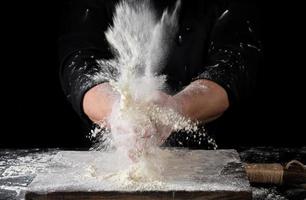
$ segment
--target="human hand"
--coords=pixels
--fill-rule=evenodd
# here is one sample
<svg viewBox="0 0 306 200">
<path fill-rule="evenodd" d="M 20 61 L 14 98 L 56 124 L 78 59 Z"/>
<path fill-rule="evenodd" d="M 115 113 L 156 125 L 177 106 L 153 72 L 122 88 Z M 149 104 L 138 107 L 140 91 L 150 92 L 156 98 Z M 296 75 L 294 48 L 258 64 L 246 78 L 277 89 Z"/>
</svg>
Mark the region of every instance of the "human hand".
<svg viewBox="0 0 306 200">
<path fill-rule="evenodd" d="M 83 108 L 84 112 L 88 117 L 89 119 L 98 124 L 100 124 L 102 121 L 107 123 L 106 120 L 109 116 L 111 114 L 113 105 L 115 101 L 119 98 L 119 94 L 115 91 L 113 90 L 111 85 L 108 83 L 102 83 L 92 88 L 84 95 L 83 104 Z"/>
<path fill-rule="evenodd" d="M 165 141 L 170 135 L 172 131 L 171 125 L 167 125 L 154 120 L 155 119 L 150 119 L 148 124 L 145 126 L 141 126 L 140 129 L 136 129 L 132 132 L 134 132 L 133 146 L 130 146 L 129 155 L 130 159 L 135 162 L 144 154 L 149 152 L 154 147 L 162 145 Z M 148 102 L 147 102 L 142 106 L 147 107 L 151 107 L 153 111 L 157 108 L 161 109 L 161 113 L 170 109 L 175 112 L 179 112 L 179 107 L 172 96 L 160 91 L 154 94 L 152 99 Z"/>
<path fill-rule="evenodd" d="M 159 91 L 154 94 L 154 97 L 151 102 L 154 106 L 156 106 L 161 109 L 162 109 L 162 112 L 166 112 L 170 110 L 173 112 L 180 114 L 181 114 L 181 107 L 173 97 L 164 92 Z M 165 141 L 170 135 L 173 130 L 172 124 L 166 124 L 162 122 L 160 123 L 155 123 L 155 130 L 156 135 L 155 136 L 155 140 L 156 144 L 161 145 L 165 142 Z"/>
</svg>

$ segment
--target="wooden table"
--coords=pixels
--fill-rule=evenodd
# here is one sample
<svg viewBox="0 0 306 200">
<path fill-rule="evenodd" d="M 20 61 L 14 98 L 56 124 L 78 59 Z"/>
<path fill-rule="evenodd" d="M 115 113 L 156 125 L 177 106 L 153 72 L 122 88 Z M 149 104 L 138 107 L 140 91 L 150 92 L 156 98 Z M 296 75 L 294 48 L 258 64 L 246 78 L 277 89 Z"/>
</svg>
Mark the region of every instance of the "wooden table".
<svg viewBox="0 0 306 200">
<path fill-rule="evenodd" d="M 244 167 L 240 160 L 238 153 L 234 150 L 218 150 L 214 151 L 200 150 L 174 149 L 165 149 L 168 154 L 165 163 L 167 166 L 163 174 L 163 183 L 160 188 L 140 187 L 138 185 L 126 187 L 119 184 L 113 184 L 110 180 L 91 176 L 90 177 L 92 165 L 98 167 L 98 170 L 109 173 L 125 166 L 120 166 L 120 159 L 113 165 L 106 164 L 115 158 L 108 153 L 81 151 L 60 151 L 54 158 L 47 168 L 46 172 L 39 174 L 29 186 L 26 193 L 26 200 L 44 200 L 67 199 L 82 200 L 127 199 L 143 200 L 160 199 L 185 199 L 226 200 L 248 200 L 252 199 L 252 194 L 250 186 L 246 176 Z"/>
</svg>

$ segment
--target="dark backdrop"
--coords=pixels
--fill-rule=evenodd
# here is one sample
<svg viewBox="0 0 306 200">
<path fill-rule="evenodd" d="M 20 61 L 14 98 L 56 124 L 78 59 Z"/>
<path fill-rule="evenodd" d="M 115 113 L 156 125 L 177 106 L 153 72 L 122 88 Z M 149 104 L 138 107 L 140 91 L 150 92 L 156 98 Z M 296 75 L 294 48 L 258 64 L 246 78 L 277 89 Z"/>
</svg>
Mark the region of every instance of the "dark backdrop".
<svg viewBox="0 0 306 200">
<path fill-rule="evenodd" d="M 14 2 L 8 7 L 3 6 L 4 13 L 1 31 L 2 38 L 1 47 L 1 111 L 0 148 L 13 147 L 23 148 L 30 147 L 82 147 L 89 144 L 83 137 L 87 132 L 63 95 L 59 82 L 58 73 L 59 64 L 57 58 L 57 39 L 60 31 L 59 24 L 61 16 L 65 10 L 68 0 L 45 0 L 43 1 L 26 1 Z M 299 11 L 300 6 L 294 4 L 266 3 L 258 3 L 261 20 L 262 40 L 264 47 L 264 63 L 259 78 L 259 82 L 256 95 L 250 102 L 248 112 L 241 111 L 241 115 L 238 119 L 239 127 L 235 133 L 229 130 L 228 135 L 236 135 L 229 143 L 241 145 L 266 145 L 291 146 L 306 145 L 303 136 L 305 132 L 304 125 L 305 99 L 304 95 L 305 89 L 303 68 L 306 55 L 303 49 L 305 45 L 302 28 L 304 28 L 303 13 Z"/>
</svg>

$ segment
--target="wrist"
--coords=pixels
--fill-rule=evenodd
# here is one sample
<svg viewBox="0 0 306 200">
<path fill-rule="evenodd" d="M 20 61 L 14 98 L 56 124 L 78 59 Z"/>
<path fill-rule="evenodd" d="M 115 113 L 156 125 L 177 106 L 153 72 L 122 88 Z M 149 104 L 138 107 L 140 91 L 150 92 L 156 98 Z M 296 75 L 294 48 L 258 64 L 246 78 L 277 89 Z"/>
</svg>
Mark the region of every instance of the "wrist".
<svg viewBox="0 0 306 200">
<path fill-rule="evenodd" d="M 188 101 L 186 101 L 186 95 L 183 94 L 183 93 L 179 93 L 173 96 L 173 100 L 175 101 L 176 110 L 182 115 L 189 118 L 190 117 L 189 114 L 188 103 L 187 105 Z"/>
</svg>

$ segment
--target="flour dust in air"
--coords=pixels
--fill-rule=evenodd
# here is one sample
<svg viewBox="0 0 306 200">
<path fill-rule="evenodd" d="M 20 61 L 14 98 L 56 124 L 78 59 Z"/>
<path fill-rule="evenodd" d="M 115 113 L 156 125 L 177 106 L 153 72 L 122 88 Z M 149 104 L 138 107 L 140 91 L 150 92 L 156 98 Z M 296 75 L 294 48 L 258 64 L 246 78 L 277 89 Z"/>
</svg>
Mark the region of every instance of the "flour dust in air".
<svg viewBox="0 0 306 200">
<path fill-rule="evenodd" d="M 162 106 L 152 103 L 158 100 L 160 93 L 165 87 L 166 75 L 158 75 L 163 67 L 178 28 L 178 18 L 180 7 L 180 1 L 177 1 L 172 9 L 166 9 L 160 17 L 157 17 L 153 6 L 149 0 L 140 1 L 136 0 L 132 1 L 123 1 L 117 4 L 113 18 L 113 24 L 105 33 L 106 38 L 114 54 L 114 58 L 109 60 L 97 60 L 101 70 L 92 77 L 98 81 L 103 79 L 108 81 L 115 92 L 119 94 L 120 98 L 113 106 L 111 116 L 107 119 L 108 129 L 102 121 L 98 127 L 91 132 L 91 138 L 95 138 L 97 142 L 92 149 L 97 150 L 107 150 L 114 151 L 114 159 L 119 159 L 122 165 L 127 166 L 127 170 L 120 172 L 116 175 L 105 176 L 117 180 L 121 180 L 136 182 L 144 182 L 161 180 L 160 175 L 163 169 L 163 158 L 165 158 L 167 153 L 159 148 L 166 138 L 162 134 L 178 131 L 183 131 L 192 133 L 197 131 L 197 123 L 190 120 L 181 115 L 174 109 L 175 105 L 167 106 Z"/>
</svg>

